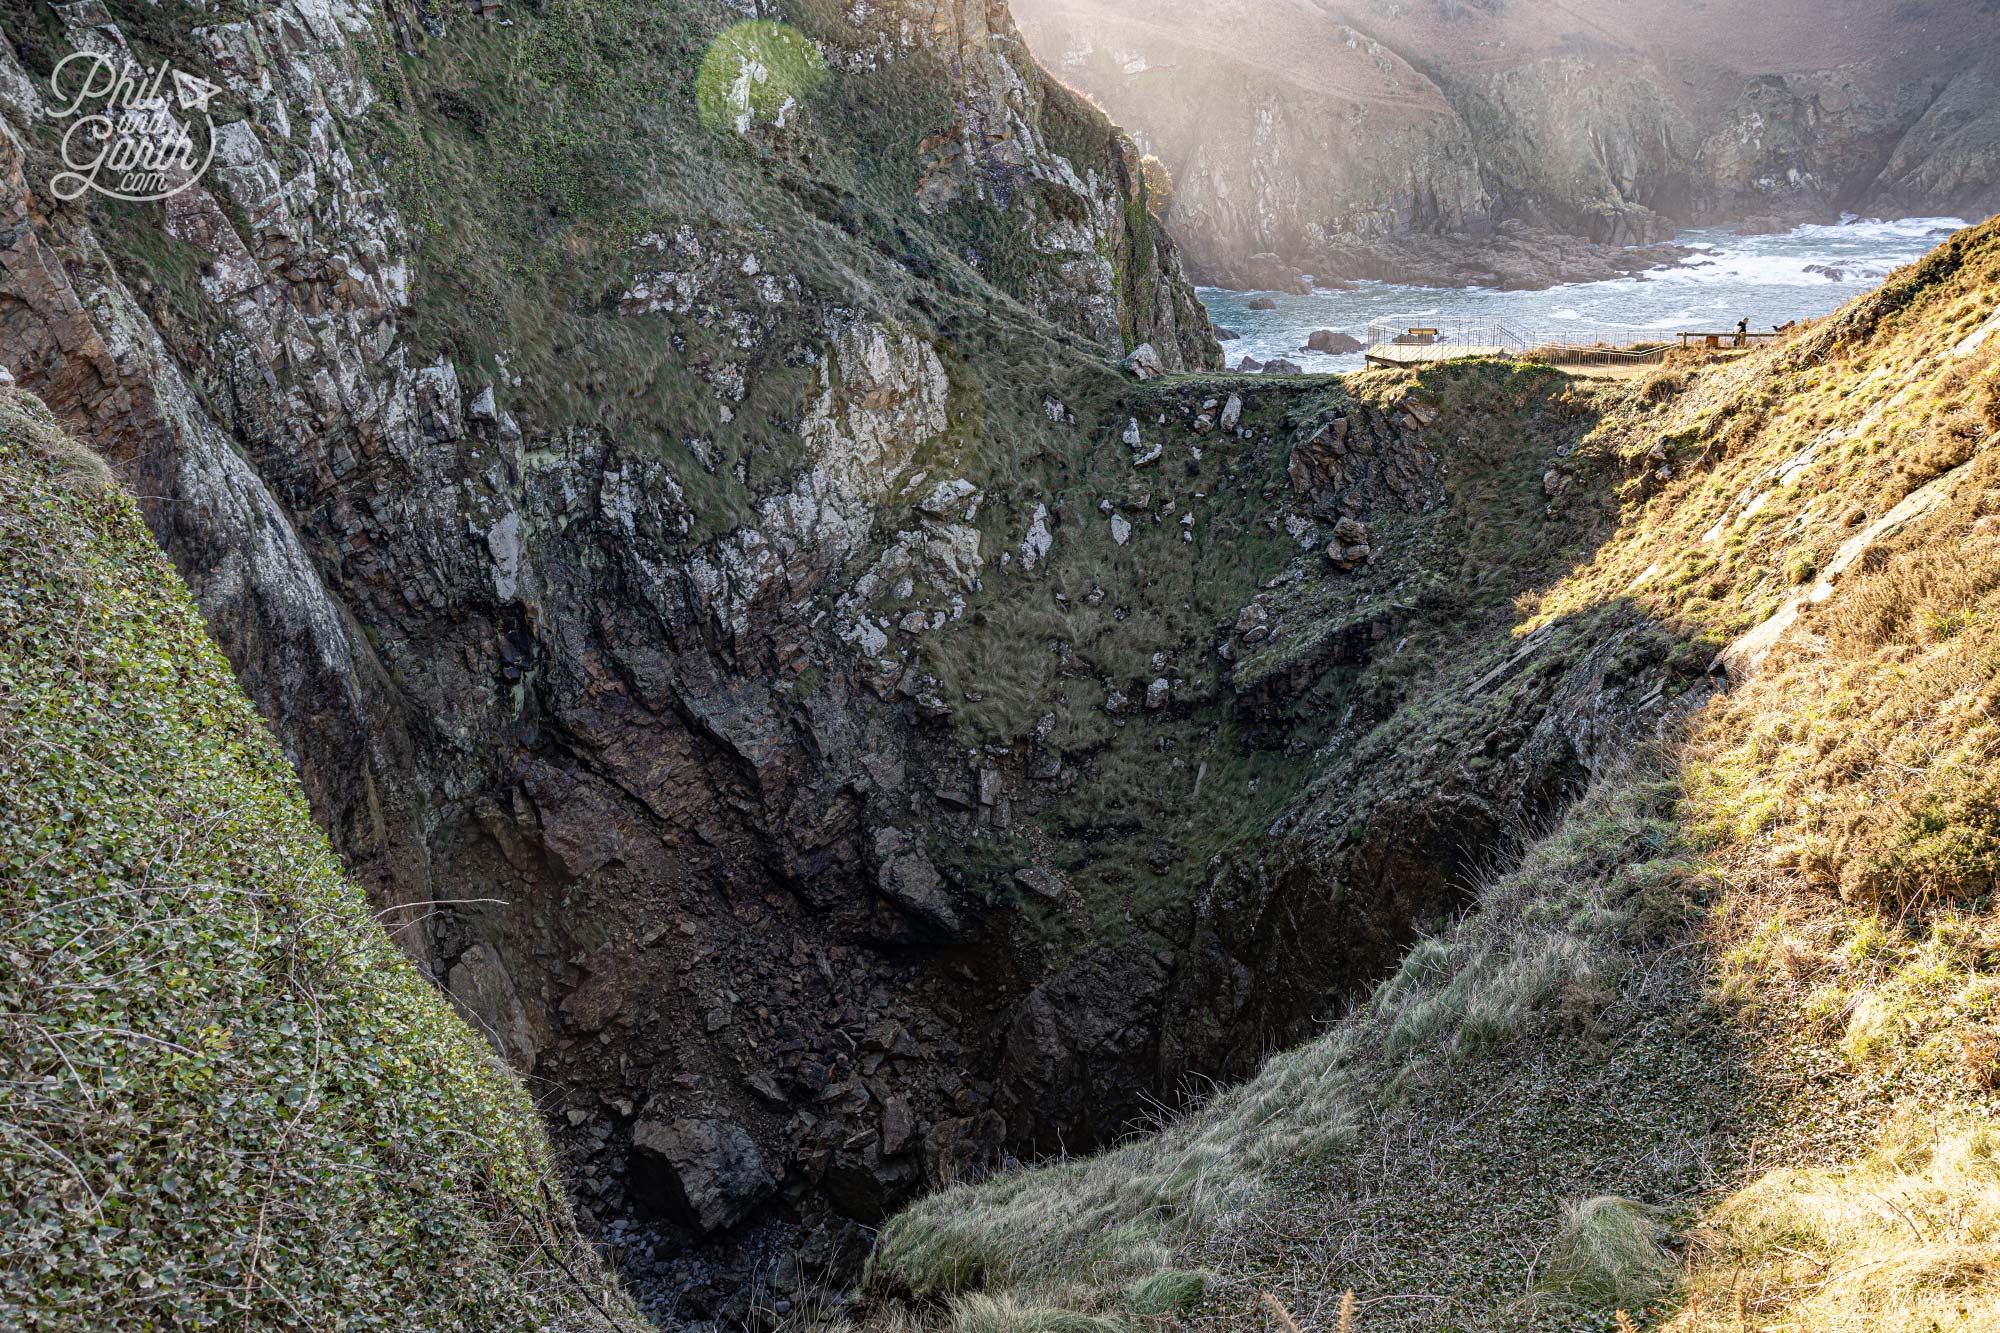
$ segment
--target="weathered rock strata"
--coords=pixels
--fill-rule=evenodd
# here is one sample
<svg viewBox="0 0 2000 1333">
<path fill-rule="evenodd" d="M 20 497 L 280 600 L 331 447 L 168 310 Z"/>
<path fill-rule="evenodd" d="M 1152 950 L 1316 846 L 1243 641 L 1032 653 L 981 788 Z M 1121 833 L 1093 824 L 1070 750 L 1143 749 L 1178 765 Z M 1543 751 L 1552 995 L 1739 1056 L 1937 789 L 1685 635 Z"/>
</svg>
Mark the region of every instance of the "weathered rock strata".
<svg viewBox="0 0 2000 1333">
<path fill-rule="evenodd" d="M 1100 100 L 1173 174 L 1172 221 L 1201 279 L 1244 290 L 1293 290 L 1302 273 L 1323 284 L 1355 278 L 1523 286 L 1599 279 L 1673 260 L 1672 249 L 1649 250 L 1685 225 L 1748 221 L 1767 226 L 1829 220 L 1841 213 L 1983 216 L 2000 204 L 1991 62 L 2000 18 L 1972 0 L 1915 11 L 1829 0 L 1808 7 L 1594 2 L 1578 6 L 1356 6 L 1263 0 L 1122 7 L 1102 0 L 1021 0 L 1023 23 L 1038 54 L 1058 75 Z"/>
<path fill-rule="evenodd" d="M 982 579 L 976 490 L 905 508 L 959 449 L 949 344 L 876 287 L 889 270 L 818 288 L 700 216 L 646 234 L 608 318 L 663 325 L 676 340 L 722 333 L 736 355 L 697 362 L 710 421 L 771 411 L 759 379 L 803 390 L 776 414 L 789 461 L 772 476 L 736 466 L 740 516 L 716 522 L 716 459 L 694 438 L 671 461 L 637 438 L 537 408 L 503 364 L 424 347 L 404 327 L 429 278 L 393 178 L 410 163 L 374 152 L 383 103 L 372 63 L 390 33 L 412 49 L 460 21 L 388 27 L 371 5 L 286 3 L 239 22 L 123 24 L 92 0 L 28 17 L 0 48 L 0 201 L 5 204 L 0 361 L 118 466 L 303 775 L 321 820 L 376 894 L 391 929 L 522 1069 L 561 1088 L 587 1202 L 609 1217 L 633 1209 L 698 1233 L 725 1230 L 786 1192 L 876 1216 L 923 1181 L 991 1164 L 999 1140 L 951 1128 L 985 1103 L 951 1073 L 980 1024 L 914 993 L 931 948 L 963 936 L 983 909 L 925 857 L 934 769 L 950 751 L 922 730 L 924 689 L 876 602 L 935 592 L 948 607 Z M 1078 106 L 1094 159 L 1046 144 L 1039 80 L 1001 7 L 951 6 L 944 16 L 861 16 L 836 61 L 957 72 L 955 136 L 979 151 L 924 172 L 911 218 L 992 209 L 1031 239 L 1032 262 L 990 275 L 1033 311 L 1007 315 L 1062 358 L 1149 344 L 1166 369 L 1207 365 L 1216 348 L 1166 239 L 1147 223 L 1130 145 Z M 164 205 L 134 216 L 48 193 L 60 132 L 47 75 L 70 48 L 150 61 L 165 51 L 226 89 L 215 169 Z"/>
<path fill-rule="evenodd" d="M 1585 422 L 1549 380 L 1518 385 L 1493 421 L 1418 398 L 1172 376 L 1215 361 L 1207 324 L 1147 213 L 1131 145 L 1033 70 L 1000 6 L 794 14 L 840 79 L 820 100 L 711 131 L 669 94 L 735 12 L 638 7 L 615 37 L 661 61 L 612 115 L 566 127 L 611 154 L 635 120 L 675 150 L 598 187 L 624 212 L 564 213 L 566 160 L 510 161 L 492 119 L 621 84 L 535 63 L 595 7 L 554 4 L 506 29 L 476 16 L 288 0 L 240 21 L 118 13 L 82 0 L 11 27 L 0 53 L 0 361 L 118 465 L 395 935 L 540 1089 L 573 1157 L 578 1193 L 663 1314 L 707 1315 L 744 1300 L 746 1273 L 817 1223 L 813 1263 L 851 1260 L 852 1230 L 922 1189 L 1002 1165 L 1012 1154 L 1108 1139 L 1194 1075 L 1236 1072 L 1451 902 L 1521 814 L 1560 802 L 1610 739 L 1652 724 L 1667 665 L 1566 652 L 1512 678 L 1503 726 L 1458 719 L 1450 749 L 1398 750 L 1398 644 L 1508 603 L 1499 584 L 1471 611 L 1432 585 L 1487 581 L 1451 536 L 1506 496 L 1533 495 L 1536 525 L 1569 531 L 1540 484 Z M 232 98 L 218 168 L 154 211 L 51 202 L 56 124 L 39 89 L 62 50 L 120 44 L 193 66 Z M 529 70 L 505 98 L 481 105 L 465 65 Z"/>
</svg>

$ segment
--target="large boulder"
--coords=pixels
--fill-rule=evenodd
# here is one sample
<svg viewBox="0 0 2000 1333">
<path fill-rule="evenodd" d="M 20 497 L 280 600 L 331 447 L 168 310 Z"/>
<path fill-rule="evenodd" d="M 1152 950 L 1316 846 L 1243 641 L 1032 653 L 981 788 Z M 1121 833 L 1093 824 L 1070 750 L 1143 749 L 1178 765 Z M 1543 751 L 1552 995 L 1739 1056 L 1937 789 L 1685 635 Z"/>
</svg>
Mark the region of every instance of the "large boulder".
<svg viewBox="0 0 2000 1333">
<path fill-rule="evenodd" d="M 446 991 L 510 1064 L 524 1073 L 532 1072 L 544 1041 L 499 956 L 485 944 L 475 943 L 463 952 L 446 973 Z"/>
<path fill-rule="evenodd" d="M 834 1154 L 820 1183 L 829 1200 L 847 1216 L 867 1224 L 878 1223 L 909 1197 L 922 1185 L 921 1166 L 913 1156 L 891 1157 L 872 1141 L 855 1150 Z"/>
<path fill-rule="evenodd" d="M 1348 334 L 1329 329 L 1321 329 L 1312 333 L 1301 350 L 1333 355 L 1350 354 L 1364 350 L 1364 343 Z"/>
<path fill-rule="evenodd" d="M 1151 343 L 1142 343 L 1127 356 L 1122 363 L 1127 370 L 1142 381 L 1158 378 L 1166 373 L 1166 368 L 1158 352 Z"/>
<path fill-rule="evenodd" d="M 932 1126 L 925 1137 L 923 1148 L 923 1167 L 927 1181 L 935 1189 L 976 1181 L 1003 1165 L 1006 1159 L 1007 1122 L 999 1113 L 986 1109 L 969 1116 L 942 1121 Z"/>
<path fill-rule="evenodd" d="M 1044 980 L 1016 1007 L 1003 1042 L 997 1107 L 1006 1118 L 1005 1137 L 1046 1153 L 1109 1142 L 1148 1113 L 1160 1079 L 1157 1014 L 1167 986 L 1167 967 L 1161 956 L 1136 943 L 1093 950 Z M 936 1126 L 928 1150 L 936 1154 L 944 1126 Z"/>
<path fill-rule="evenodd" d="M 669 1120 L 647 1116 L 636 1123 L 633 1133 L 632 1192 L 637 1202 L 690 1223 L 704 1232 L 721 1231 L 739 1222 L 774 1190 L 778 1182 L 749 1133 L 732 1121 L 702 1117 L 681 1117 Z"/>
<path fill-rule="evenodd" d="M 935 934 L 944 937 L 957 936 L 963 925 L 945 888 L 943 878 L 920 844 L 901 829 L 883 828 L 875 833 L 876 884 L 881 893 Z"/>
</svg>

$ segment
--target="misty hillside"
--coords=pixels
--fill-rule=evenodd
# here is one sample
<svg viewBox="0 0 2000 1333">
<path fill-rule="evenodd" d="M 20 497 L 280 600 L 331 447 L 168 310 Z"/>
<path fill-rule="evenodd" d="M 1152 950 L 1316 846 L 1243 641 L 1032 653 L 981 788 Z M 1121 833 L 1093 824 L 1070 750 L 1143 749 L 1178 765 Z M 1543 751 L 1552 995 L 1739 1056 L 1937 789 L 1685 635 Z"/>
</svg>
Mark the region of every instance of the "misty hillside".
<svg viewBox="0 0 2000 1333">
<path fill-rule="evenodd" d="M 1097 100 L 1164 162 L 1175 184 L 1170 220 L 1203 279 L 1227 286 L 1287 288 L 1301 271 L 1322 280 L 1376 278 L 1447 285 L 1588 280 L 1657 261 L 1661 255 L 1607 248 L 1665 242 L 1687 224 L 1787 225 L 1856 214 L 1981 217 L 1994 210 L 2000 11 L 1980 0 L 1898 7 L 1855 0 L 1647 4 L 1602 0 L 1560 6 L 1439 0 L 1354 5 L 1324 0 L 1167 1 L 1138 7 L 1095 0 L 1020 0 L 1018 15 L 1039 57 L 1059 77 Z"/>
</svg>

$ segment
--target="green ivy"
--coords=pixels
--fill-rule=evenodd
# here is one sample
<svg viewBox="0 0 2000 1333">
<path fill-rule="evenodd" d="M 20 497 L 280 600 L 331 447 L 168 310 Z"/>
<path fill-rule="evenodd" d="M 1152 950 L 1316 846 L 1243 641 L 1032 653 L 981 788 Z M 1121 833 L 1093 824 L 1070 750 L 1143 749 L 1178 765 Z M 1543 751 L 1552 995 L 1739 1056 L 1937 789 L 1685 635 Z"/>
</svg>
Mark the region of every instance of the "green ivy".
<svg viewBox="0 0 2000 1333">
<path fill-rule="evenodd" d="M 27 395 L 0 389 L 0 1274 L 0 1327 L 41 1331 L 212 1328 L 491 1330 L 615 1326 L 614 1295 L 573 1229 L 537 1118 L 521 1086 L 385 935 L 312 822 L 298 784 L 130 501 Z"/>
</svg>

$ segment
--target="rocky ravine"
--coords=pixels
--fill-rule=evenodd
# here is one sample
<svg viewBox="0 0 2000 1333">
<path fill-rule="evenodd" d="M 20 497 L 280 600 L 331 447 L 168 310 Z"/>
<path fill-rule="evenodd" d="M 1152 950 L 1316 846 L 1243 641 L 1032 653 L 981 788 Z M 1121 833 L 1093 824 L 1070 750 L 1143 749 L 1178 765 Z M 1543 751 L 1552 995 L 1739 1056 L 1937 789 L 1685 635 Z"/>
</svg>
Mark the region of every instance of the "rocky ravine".
<svg viewBox="0 0 2000 1333">
<path fill-rule="evenodd" d="M 1428 3 L 1361 5 L 1293 0 L 1171 1 L 1137 9 L 1096 0 L 1022 0 L 1022 22 L 1036 52 L 1060 78 L 1089 93 L 1167 164 L 1176 186 L 1170 219 L 1203 280 L 1240 288 L 1303 288 L 1302 277 L 1531 286 L 1607 277 L 1673 259 L 1671 249 L 1649 249 L 1688 224 L 1789 225 L 1839 214 L 1983 216 L 2000 204 L 2000 129 L 1991 98 L 2000 14 L 1976 0 L 1914 8 L 1826 0 L 1804 5 L 1639 4 L 1616 0 L 1567 5 Z"/>
<path fill-rule="evenodd" d="M 1015 1154 L 1104 1140 L 1196 1075 L 1238 1074 L 1454 899 L 1520 818 L 1564 801 L 1606 745 L 1641 729 L 1698 670 L 1635 622 L 1607 648 L 1480 664 L 1468 707 L 1435 698 L 1437 655 L 1588 538 L 1603 512 L 1562 465 L 1592 406 L 1541 372 L 1344 389 L 1130 376 L 1215 365 L 1217 346 L 1147 205 L 1131 145 L 1028 61 L 1003 6 L 785 8 L 790 34 L 738 29 L 724 6 L 554 3 L 510 14 L 295 0 L 223 16 L 85 1 L 7 10 L 0 79 L 0 360 L 119 468 L 393 934 L 529 1078 L 571 1152 L 578 1194 L 659 1313 L 741 1314 L 753 1271 L 782 1252 L 837 1269 L 853 1259 L 854 1221 Z M 163 207 L 56 200 L 49 70 L 72 49 L 171 61 L 222 86 L 216 167 Z M 812 72 L 778 100 L 759 97 L 740 45 L 807 39 Z"/>
</svg>

